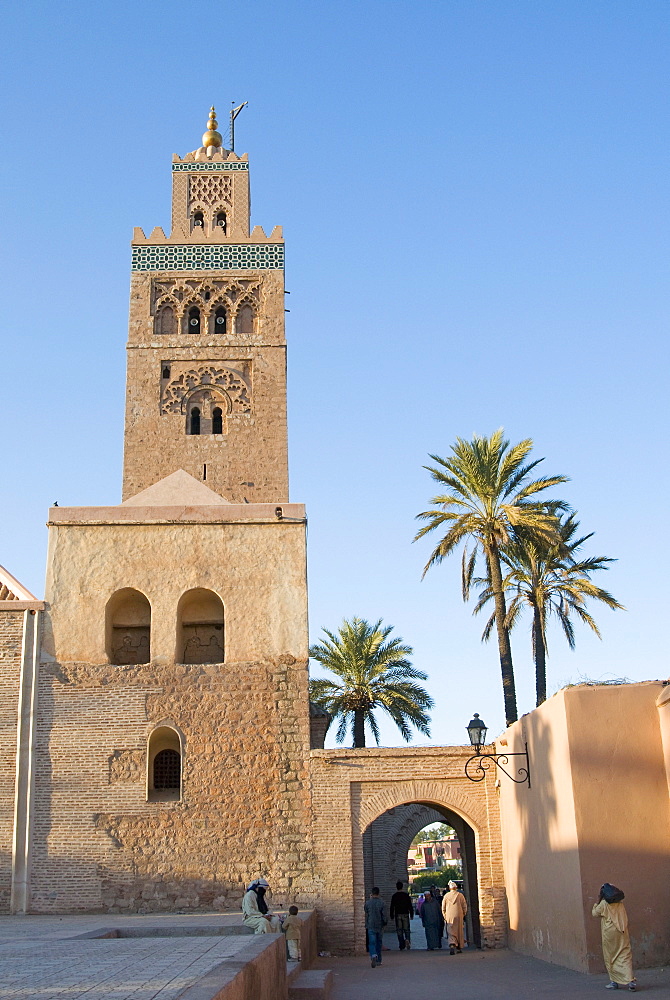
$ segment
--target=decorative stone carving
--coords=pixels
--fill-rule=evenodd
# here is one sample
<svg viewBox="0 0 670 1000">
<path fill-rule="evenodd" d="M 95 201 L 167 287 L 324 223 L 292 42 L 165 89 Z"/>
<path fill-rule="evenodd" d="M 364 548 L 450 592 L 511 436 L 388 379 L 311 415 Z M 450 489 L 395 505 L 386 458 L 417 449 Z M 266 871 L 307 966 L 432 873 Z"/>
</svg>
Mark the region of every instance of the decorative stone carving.
<svg viewBox="0 0 670 1000">
<path fill-rule="evenodd" d="M 186 413 L 188 404 L 194 393 L 200 393 L 204 390 L 212 390 L 212 397 L 216 396 L 225 399 L 227 412 L 232 415 L 251 413 L 251 380 L 240 371 L 211 364 L 190 367 L 171 379 L 164 387 L 161 404 L 161 413 Z"/>
<path fill-rule="evenodd" d="M 196 206 L 214 207 L 223 206 L 231 207 L 232 203 L 231 176 L 223 174 L 195 174 L 189 177 L 189 210 Z"/>
<path fill-rule="evenodd" d="M 150 662 L 150 626 L 113 626 L 112 631 L 111 657 L 114 663 L 118 665 L 142 664 Z"/>
<path fill-rule="evenodd" d="M 223 636 L 223 625 L 199 624 L 197 625 L 183 625 L 184 652 L 182 662 L 188 664 L 221 663 L 224 659 Z"/>
</svg>

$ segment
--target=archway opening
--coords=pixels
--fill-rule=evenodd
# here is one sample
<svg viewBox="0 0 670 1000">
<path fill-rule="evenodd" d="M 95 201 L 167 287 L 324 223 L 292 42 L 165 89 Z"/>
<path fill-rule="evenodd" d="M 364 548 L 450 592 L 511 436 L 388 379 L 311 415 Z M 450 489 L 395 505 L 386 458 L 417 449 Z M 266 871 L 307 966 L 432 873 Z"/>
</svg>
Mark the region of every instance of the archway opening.
<svg viewBox="0 0 670 1000">
<path fill-rule="evenodd" d="M 462 881 L 462 890 L 468 903 L 468 913 L 466 917 L 466 937 L 470 946 L 481 947 L 477 866 L 474 830 L 463 817 L 441 804 L 429 802 L 414 802 L 400 805 L 388 810 L 372 822 L 363 833 L 363 856 L 365 891 L 366 896 L 373 885 L 379 886 L 383 898 L 389 901 L 399 880 L 410 884 L 411 892 L 416 881 L 418 892 L 423 880 L 420 876 L 428 876 L 428 881 L 438 885 L 450 875 L 458 882 Z M 459 875 L 451 874 L 457 868 Z"/>
<path fill-rule="evenodd" d="M 201 588 L 195 588 L 182 595 L 178 607 L 177 662 L 187 664 L 220 663 L 224 662 L 224 606 L 219 596 L 212 591 Z"/>
<path fill-rule="evenodd" d="M 106 651 L 109 662 L 118 665 L 144 664 L 150 662 L 151 605 L 144 594 L 132 588 L 123 588 L 112 595 L 107 604 L 106 613 Z"/>
<path fill-rule="evenodd" d="M 147 765 L 147 800 L 152 801 L 178 801 L 181 797 L 182 759 L 182 745 L 180 735 L 173 727 L 162 725 L 151 731 L 148 742 Z"/>
</svg>

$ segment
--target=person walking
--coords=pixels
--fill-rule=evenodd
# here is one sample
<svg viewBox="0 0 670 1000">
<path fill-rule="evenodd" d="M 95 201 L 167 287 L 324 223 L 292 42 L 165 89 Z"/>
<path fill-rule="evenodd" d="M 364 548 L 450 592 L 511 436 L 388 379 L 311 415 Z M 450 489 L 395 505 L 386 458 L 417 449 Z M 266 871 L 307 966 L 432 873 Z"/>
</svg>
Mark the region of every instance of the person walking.
<svg viewBox="0 0 670 1000">
<path fill-rule="evenodd" d="M 395 920 L 396 931 L 398 939 L 399 950 L 411 949 L 411 939 L 410 922 L 414 914 L 414 908 L 409 893 L 403 890 L 404 882 L 396 881 L 396 891 L 391 898 L 390 909 L 390 919 Z"/>
<path fill-rule="evenodd" d="M 441 906 L 442 896 L 441 890 L 434 884 L 430 888 L 432 896 L 437 902 L 440 908 L 440 917 L 438 937 L 438 949 L 442 950 L 442 941 L 444 933 L 445 924 Z"/>
<path fill-rule="evenodd" d="M 383 930 L 387 923 L 385 902 L 380 898 L 379 888 L 374 886 L 369 897 L 365 904 L 365 924 L 368 941 L 368 946 L 372 969 L 382 963 L 382 950 Z"/>
<path fill-rule="evenodd" d="M 449 891 L 444 896 L 442 902 L 442 912 L 446 925 L 450 955 L 461 953 L 464 946 L 464 918 L 467 913 L 467 903 L 464 896 L 458 889 L 457 883 L 449 880 L 448 887 Z"/>
<path fill-rule="evenodd" d="M 612 990 L 627 986 L 630 991 L 636 991 L 637 986 L 633 970 L 632 953 L 629 936 L 627 913 L 623 902 L 624 892 L 608 882 L 601 887 L 598 902 L 592 907 L 592 915 L 601 919 L 602 946 L 604 960 L 610 981 L 605 988 Z"/>
<path fill-rule="evenodd" d="M 426 937 L 427 950 L 434 950 L 440 948 L 440 926 L 442 922 L 442 916 L 439 902 L 433 896 L 431 890 L 425 890 L 425 897 L 421 913 L 421 918 Z"/>
</svg>

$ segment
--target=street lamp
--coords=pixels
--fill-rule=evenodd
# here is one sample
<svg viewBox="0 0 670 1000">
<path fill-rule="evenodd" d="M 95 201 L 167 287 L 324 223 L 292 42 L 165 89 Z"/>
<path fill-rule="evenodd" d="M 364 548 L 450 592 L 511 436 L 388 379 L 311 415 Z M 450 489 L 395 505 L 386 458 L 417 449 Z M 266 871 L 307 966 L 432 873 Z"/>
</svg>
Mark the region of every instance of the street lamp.
<svg viewBox="0 0 670 1000">
<path fill-rule="evenodd" d="M 525 783 L 531 788 L 529 757 L 528 752 L 528 745 L 525 741 L 525 751 L 516 753 L 507 752 L 499 754 L 494 752 L 481 753 L 486 744 L 487 727 L 476 712 L 467 727 L 469 740 L 476 753 L 465 763 L 465 773 L 469 780 L 476 782 L 483 781 L 492 763 L 510 779 L 516 783 Z M 513 777 L 503 765 L 509 765 L 509 757 L 525 757 L 525 767 L 521 766 L 517 769 L 517 777 Z"/>
<path fill-rule="evenodd" d="M 484 722 L 480 719 L 479 714 L 475 713 L 473 718 L 468 725 L 467 730 L 471 744 L 475 750 L 476 755 L 480 754 L 482 748 L 486 742 L 487 727 Z"/>
</svg>

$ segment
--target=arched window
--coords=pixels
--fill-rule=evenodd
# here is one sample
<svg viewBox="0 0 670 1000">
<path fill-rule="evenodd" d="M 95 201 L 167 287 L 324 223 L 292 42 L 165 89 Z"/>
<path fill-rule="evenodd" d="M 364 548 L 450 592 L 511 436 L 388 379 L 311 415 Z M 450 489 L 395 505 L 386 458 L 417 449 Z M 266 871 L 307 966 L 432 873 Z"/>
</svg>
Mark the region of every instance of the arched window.
<svg viewBox="0 0 670 1000">
<path fill-rule="evenodd" d="M 171 370 L 169 365 L 164 365 L 162 369 L 162 377 L 165 379 L 169 379 L 170 377 Z"/>
<path fill-rule="evenodd" d="M 173 307 L 167 304 L 160 307 L 155 316 L 154 331 L 156 335 L 170 335 L 174 333 L 175 325 L 175 317 Z"/>
<path fill-rule="evenodd" d="M 247 304 L 243 304 L 239 310 L 236 319 L 236 334 L 247 335 L 253 334 L 254 316 L 252 307 Z"/>
<path fill-rule="evenodd" d="M 124 588 L 113 595 L 107 603 L 106 616 L 106 651 L 109 662 L 118 665 L 144 664 L 150 662 L 151 607 L 147 598 L 140 592 L 131 588 Z"/>
<path fill-rule="evenodd" d="M 186 328 L 185 332 L 191 334 L 199 334 L 201 331 L 201 326 L 200 309 L 196 306 L 192 306 L 188 311 L 186 317 Z"/>
<path fill-rule="evenodd" d="M 194 406 L 190 411 L 189 424 L 189 433 L 192 435 L 200 435 L 200 426 L 201 412 L 199 407 Z"/>
<path fill-rule="evenodd" d="M 212 434 L 223 434 L 223 415 L 221 407 L 215 407 L 212 412 Z"/>
<path fill-rule="evenodd" d="M 204 216 L 202 211 L 195 211 L 192 216 L 191 230 L 200 229 L 204 229 Z"/>
<path fill-rule="evenodd" d="M 147 759 L 147 798 L 151 801 L 178 801 L 181 797 L 182 757 L 182 743 L 180 735 L 171 725 L 161 725 L 152 731 L 149 737 Z"/>
<path fill-rule="evenodd" d="M 222 229 L 224 234 L 226 233 L 227 229 L 227 221 L 225 212 L 220 211 L 216 214 L 214 222 L 215 228 Z"/>
<path fill-rule="evenodd" d="M 209 590 L 198 588 L 186 592 L 180 600 L 178 607 L 176 662 L 186 664 L 219 663 L 224 662 L 224 606 L 218 595 Z"/>
<path fill-rule="evenodd" d="M 219 334 L 225 334 L 227 327 L 227 320 L 226 311 L 223 306 L 218 306 L 214 313 L 211 333 Z"/>
</svg>

